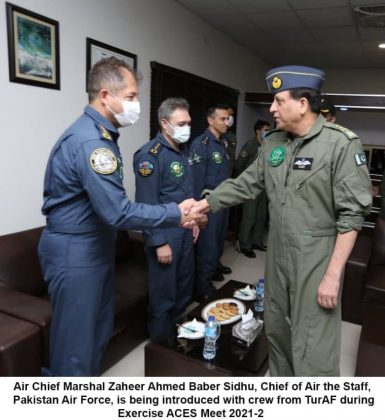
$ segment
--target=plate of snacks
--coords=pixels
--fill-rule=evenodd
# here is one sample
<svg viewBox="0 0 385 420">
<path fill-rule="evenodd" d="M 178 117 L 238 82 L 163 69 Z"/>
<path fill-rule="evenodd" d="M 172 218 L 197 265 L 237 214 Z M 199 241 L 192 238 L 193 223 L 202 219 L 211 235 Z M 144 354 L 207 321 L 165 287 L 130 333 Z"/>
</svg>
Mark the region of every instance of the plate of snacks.
<svg viewBox="0 0 385 420">
<path fill-rule="evenodd" d="M 211 302 L 205 306 L 202 310 L 202 317 L 206 322 L 208 318 L 211 315 L 215 316 L 217 322 L 223 325 L 232 323 L 240 319 L 242 315 L 246 312 L 246 308 L 244 304 L 240 301 L 236 299 L 230 298 L 224 298 L 226 299 L 221 299 Z"/>
</svg>

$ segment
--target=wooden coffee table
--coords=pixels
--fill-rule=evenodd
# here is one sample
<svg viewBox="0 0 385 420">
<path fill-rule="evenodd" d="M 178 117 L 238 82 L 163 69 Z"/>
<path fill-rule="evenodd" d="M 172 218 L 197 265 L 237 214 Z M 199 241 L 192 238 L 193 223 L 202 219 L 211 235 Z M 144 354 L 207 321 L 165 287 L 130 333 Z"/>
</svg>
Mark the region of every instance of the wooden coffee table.
<svg viewBox="0 0 385 420">
<path fill-rule="evenodd" d="M 264 376 L 268 368 L 266 338 L 264 333 L 259 335 L 250 347 L 244 347 L 234 342 L 232 338 L 232 328 L 236 323 L 221 325 L 221 335 L 218 340 L 218 346 L 216 356 L 213 361 L 206 361 L 202 356 L 204 339 L 195 340 L 179 339 L 172 345 L 168 347 L 150 342 L 145 346 L 145 376 L 180 376 L 184 377 L 195 376 Z M 230 280 L 221 288 L 216 291 L 208 300 L 204 301 L 198 306 L 186 315 L 185 321 L 195 319 L 199 321 L 204 321 L 201 314 L 204 307 L 209 303 L 215 300 L 225 298 L 232 298 L 235 289 L 243 288 L 247 284 L 234 280 Z M 254 301 L 243 301 L 246 307 L 246 312 L 249 308 L 253 310 Z"/>
</svg>

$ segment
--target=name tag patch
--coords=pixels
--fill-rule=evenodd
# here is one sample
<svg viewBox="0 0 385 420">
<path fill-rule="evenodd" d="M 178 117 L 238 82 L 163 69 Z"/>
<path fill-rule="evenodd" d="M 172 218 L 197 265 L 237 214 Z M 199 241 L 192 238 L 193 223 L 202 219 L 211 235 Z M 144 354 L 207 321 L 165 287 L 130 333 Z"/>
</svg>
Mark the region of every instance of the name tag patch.
<svg viewBox="0 0 385 420">
<path fill-rule="evenodd" d="M 313 158 L 301 157 L 297 157 L 299 158 L 296 158 L 293 165 L 293 169 L 304 170 L 309 170 L 312 168 Z"/>
</svg>

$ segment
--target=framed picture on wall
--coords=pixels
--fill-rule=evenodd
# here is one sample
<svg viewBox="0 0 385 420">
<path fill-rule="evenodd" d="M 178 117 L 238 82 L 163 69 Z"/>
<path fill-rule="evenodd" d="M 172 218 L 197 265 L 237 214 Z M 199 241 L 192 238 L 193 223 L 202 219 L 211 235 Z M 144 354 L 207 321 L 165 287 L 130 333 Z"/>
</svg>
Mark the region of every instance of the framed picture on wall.
<svg viewBox="0 0 385 420">
<path fill-rule="evenodd" d="M 9 72 L 10 81 L 13 82 L 60 90 L 60 70 L 59 47 L 59 23 L 54 20 L 6 2 L 8 42 Z"/>
<path fill-rule="evenodd" d="M 137 69 L 137 55 L 95 40 L 90 38 L 86 38 L 86 89 L 87 91 L 88 79 L 88 75 L 89 71 L 94 64 L 98 61 L 104 58 L 107 58 L 112 56 L 124 61 L 131 67 L 135 70 Z"/>
</svg>

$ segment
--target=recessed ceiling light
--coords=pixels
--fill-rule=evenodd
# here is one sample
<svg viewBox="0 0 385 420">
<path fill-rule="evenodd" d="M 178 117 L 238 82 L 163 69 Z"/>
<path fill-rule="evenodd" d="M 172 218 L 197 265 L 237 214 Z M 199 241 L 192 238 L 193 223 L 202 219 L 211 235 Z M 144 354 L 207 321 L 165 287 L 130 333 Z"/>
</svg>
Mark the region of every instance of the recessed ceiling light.
<svg viewBox="0 0 385 420">
<path fill-rule="evenodd" d="M 382 43 L 378 45 L 379 48 L 384 49 L 385 49 L 385 43 Z"/>
</svg>

